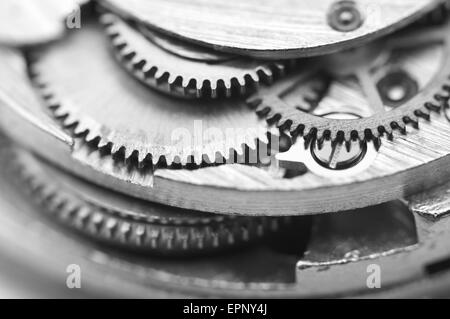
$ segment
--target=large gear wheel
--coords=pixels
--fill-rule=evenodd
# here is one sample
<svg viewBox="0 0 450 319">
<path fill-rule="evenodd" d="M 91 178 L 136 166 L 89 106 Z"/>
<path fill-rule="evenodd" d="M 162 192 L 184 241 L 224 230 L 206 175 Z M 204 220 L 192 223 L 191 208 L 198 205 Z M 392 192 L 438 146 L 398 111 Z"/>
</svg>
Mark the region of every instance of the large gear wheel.
<svg viewBox="0 0 450 319">
<path fill-rule="evenodd" d="M 61 171 L 25 151 L 18 148 L 8 147 L 8 152 L 11 157 L 12 172 L 21 186 L 27 190 L 32 199 L 42 207 L 45 212 L 65 226 L 98 241 L 104 242 L 124 248 L 162 255 L 189 255 L 211 253 L 253 242 L 279 230 L 281 226 L 287 224 L 288 218 L 251 218 L 213 215 L 191 211 L 185 211 L 134 199 L 90 184 Z"/>
<path fill-rule="evenodd" d="M 48 13 L 50 30 L 59 29 L 50 6 L 37 7 L 36 30 L 21 29 L 22 14 L 18 14 L 18 25 L 0 21 L 0 26 L 19 27 L 11 32 L 0 29 L 0 297 L 18 289 L 39 298 L 89 297 L 114 298 L 339 298 L 450 297 L 450 18 L 448 5 L 413 23 L 441 0 L 304 0 L 220 2 L 216 0 L 91 0 L 84 8 L 81 29 L 72 24 L 61 39 L 56 33 L 43 44 L 41 12 Z M 250 60 L 249 56 L 269 57 L 271 61 L 302 56 L 290 77 L 278 82 L 278 62 L 266 62 L 277 81 L 271 81 L 271 74 L 247 75 L 249 83 L 217 84 L 214 93 L 210 83 L 213 76 L 204 64 L 219 71 L 225 65 Z M 188 301 L 189 306 L 161 310 L 184 316 L 277 316 L 269 302 L 259 305 L 236 304 L 240 312 L 214 306 L 199 307 Z M 210 77 L 184 88 L 182 75 L 198 79 L 189 66 Z M 1 35 L 10 33 L 16 41 L 5 42 Z M 14 21 L 14 14 L 0 12 L 0 16 Z M 380 41 L 370 42 L 388 33 L 392 35 Z M 104 15 L 105 33 L 98 16 Z M 16 0 L 19 6 L 31 0 Z M 407 29 L 394 33 L 411 21 Z M 77 0 L 63 0 L 61 6 Z"/>
<path fill-rule="evenodd" d="M 210 97 L 214 98 L 221 97 L 230 97 L 234 95 L 243 95 L 257 87 L 259 83 L 271 83 L 274 79 L 284 73 L 285 63 L 259 61 L 230 54 L 220 53 L 173 39 L 141 26 L 136 29 L 117 16 L 108 13 L 103 15 L 101 19 L 107 33 L 111 39 L 114 51 L 121 64 L 137 78 L 152 88 L 181 97 L 194 98 Z"/>
<path fill-rule="evenodd" d="M 42 52 L 37 53 L 31 68 L 36 83 L 54 114 L 62 123 L 65 128 L 70 128 L 75 136 L 81 136 L 89 143 L 109 154 L 123 156 L 127 159 L 136 158 L 140 167 L 146 163 L 187 164 L 200 164 L 206 161 L 214 163 L 232 158 L 245 153 L 247 149 L 256 149 L 258 142 L 268 143 L 267 133 L 270 129 L 265 122 L 257 117 L 243 102 L 232 99 L 214 101 L 210 100 L 188 101 L 166 96 L 145 87 L 132 79 L 127 72 L 119 67 L 109 51 L 108 41 L 98 26 L 93 24 L 86 24 L 82 29 L 73 31 L 65 40 L 51 45 Z"/>
<path fill-rule="evenodd" d="M 391 138 L 394 130 L 405 133 L 407 124 L 418 128 L 420 120 L 430 120 L 430 112 L 439 112 L 448 105 L 450 90 L 449 76 L 450 72 L 450 25 L 446 24 L 405 31 L 379 42 L 345 52 L 319 58 L 310 64 L 312 73 L 324 74 L 324 83 L 328 83 L 328 91 L 319 103 L 300 105 L 303 95 L 295 88 L 299 83 L 311 81 L 304 73 L 294 74 L 269 88 L 263 88 L 247 101 L 253 106 L 259 114 L 277 123 L 278 127 L 288 130 L 294 136 L 300 135 L 321 140 L 349 141 L 358 139 L 362 141 L 376 140 L 386 134 Z M 347 106 L 348 114 L 333 114 L 336 106 Z"/>
<path fill-rule="evenodd" d="M 178 0 L 167 1 L 163 0 L 101 0 L 100 2 L 121 16 L 133 19 L 154 29 L 162 31 L 185 40 L 218 50 L 261 58 L 274 59 L 296 58 L 333 52 L 365 43 L 387 34 L 419 18 L 442 2 L 433 0 L 403 0 L 399 1 L 385 0 L 374 1 L 370 0 L 339 1 L 333 0 L 306 0 L 300 1 L 284 0 L 275 2 L 268 0 L 248 0 L 244 2 L 213 0 L 194 0 L 190 1 Z"/>
<path fill-rule="evenodd" d="M 15 141 L 31 150 L 55 165 L 99 185 L 105 185 L 114 190 L 139 198 L 171 206 L 205 212 L 247 215 L 303 215 L 352 209 L 377 204 L 409 195 L 446 180 L 449 176 L 450 132 L 449 118 L 442 113 L 431 113 L 431 121 L 423 121 L 419 131 L 409 127 L 411 134 L 404 136 L 394 131 L 395 141 L 384 139 L 375 159 L 367 158 L 357 165 L 358 172 L 342 171 L 336 176 L 334 171 L 327 170 L 325 176 L 308 169 L 304 174 L 285 177 L 284 170 L 277 170 L 274 174 L 265 168 L 245 165 L 224 165 L 188 170 L 159 169 L 153 173 L 147 171 L 141 172 L 122 164 L 118 166 L 111 156 L 103 156 L 100 152 L 89 149 L 77 139 L 67 134 L 46 115 L 42 103 L 30 85 L 27 66 L 23 54 L 15 50 L 1 49 L 0 98 L 3 107 L 0 121 L 3 131 Z M 118 68 L 114 59 L 111 63 Z"/>
</svg>

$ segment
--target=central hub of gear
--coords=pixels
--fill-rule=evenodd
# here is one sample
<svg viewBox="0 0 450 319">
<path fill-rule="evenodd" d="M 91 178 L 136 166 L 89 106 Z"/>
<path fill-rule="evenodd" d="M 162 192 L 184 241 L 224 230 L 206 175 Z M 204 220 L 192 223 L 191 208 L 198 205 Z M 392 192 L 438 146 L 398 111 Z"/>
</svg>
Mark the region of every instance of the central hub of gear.
<svg viewBox="0 0 450 319">
<path fill-rule="evenodd" d="M 362 15 L 360 11 L 357 7 L 354 1 L 343 0 L 345 1 L 339 1 L 333 4 L 330 9 L 328 16 L 328 22 L 330 26 L 334 29 L 338 31 L 344 32 L 348 32 L 353 31 L 357 29 L 362 25 L 364 20 Z"/>
<path fill-rule="evenodd" d="M 326 168 L 334 170 L 342 170 L 350 168 L 358 164 L 364 157 L 367 147 L 364 143 L 362 147 L 351 147 L 346 149 L 344 145 L 337 143 L 328 143 L 320 148 L 316 142 L 312 147 L 311 152 L 315 160 L 321 165 Z"/>
<path fill-rule="evenodd" d="M 390 72 L 383 77 L 377 84 L 378 90 L 383 100 L 384 104 L 390 107 L 395 107 L 399 106 L 408 101 L 412 98 L 418 93 L 419 89 L 419 85 L 407 72 L 400 70 Z"/>
<path fill-rule="evenodd" d="M 316 162 L 327 169 L 336 170 L 344 170 L 356 166 L 364 157 L 367 150 L 367 145 L 355 141 L 346 145 L 336 142 L 319 142 L 317 139 L 311 146 L 311 153 Z M 322 116 L 326 118 L 343 119 L 357 119 L 361 117 L 357 115 L 349 113 L 331 113 Z"/>
</svg>

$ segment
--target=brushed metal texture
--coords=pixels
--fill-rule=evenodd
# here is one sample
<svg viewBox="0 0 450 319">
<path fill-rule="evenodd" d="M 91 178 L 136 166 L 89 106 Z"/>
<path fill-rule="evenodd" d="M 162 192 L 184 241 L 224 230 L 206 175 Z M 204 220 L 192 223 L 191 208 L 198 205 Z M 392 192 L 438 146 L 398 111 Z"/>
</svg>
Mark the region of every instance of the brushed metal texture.
<svg viewBox="0 0 450 319">
<path fill-rule="evenodd" d="M 104 5 L 126 17 L 135 19 L 153 28 L 193 42 L 228 52 L 265 58 L 289 58 L 314 55 L 327 53 L 366 42 L 403 26 L 435 7 L 441 1 L 429 0 L 382 0 L 378 1 L 364 0 L 354 1 L 364 20 L 361 27 L 351 32 L 338 32 L 328 25 L 327 15 L 335 0 L 304 0 L 300 1 L 290 0 L 273 1 L 269 0 L 226 1 L 216 0 L 151 0 L 101 0 Z"/>
</svg>

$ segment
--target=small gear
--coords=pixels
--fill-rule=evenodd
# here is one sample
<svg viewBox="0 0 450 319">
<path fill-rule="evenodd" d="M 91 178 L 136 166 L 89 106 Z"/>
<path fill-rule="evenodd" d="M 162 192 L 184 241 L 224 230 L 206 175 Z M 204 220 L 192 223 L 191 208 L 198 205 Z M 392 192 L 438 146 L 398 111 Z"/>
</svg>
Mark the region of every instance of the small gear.
<svg viewBox="0 0 450 319">
<path fill-rule="evenodd" d="M 13 168 L 12 172 L 27 189 L 32 197 L 54 218 L 62 224 L 94 239 L 123 247 L 166 255 L 185 255 L 220 250 L 252 242 L 275 232 L 288 222 L 288 218 L 267 218 L 263 217 L 253 218 L 214 215 L 181 210 L 134 199 L 93 185 L 76 178 L 53 167 L 27 152 L 17 148 L 11 148 Z"/>
<path fill-rule="evenodd" d="M 200 164 L 206 162 L 215 163 L 245 154 L 248 149 L 256 149 L 259 142 L 268 143 L 267 134 L 270 129 L 265 121 L 257 117 L 244 102 L 233 99 L 190 101 L 165 96 L 133 81 L 127 72 L 119 67 L 109 51 L 107 41 L 98 25 L 85 23 L 82 29 L 75 30 L 64 40 L 49 46 L 36 54 L 30 68 L 33 79 L 56 118 L 60 119 L 64 127 L 70 129 L 76 137 L 82 136 L 86 141 L 107 154 L 118 155 L 127 159 L 136 158 L 140 167 L 149 163 L 154 165 L 162 163 L 171 164 Z"/>
<path fill-rule="evenodd" d="M 260 83 L 270 83 L 276 78 L 283 74 L 287 63 L 260 61 L 224 53 L 218 53 L 212 50 L 185 43 L 155 32 L 143 26 L 138 26 L 134 28 L 122 19 L 112 14 L 103 14 L 100 20 L 110 38 L 117 57 L 122 64 L 136 77 L 146 85 L 164 92 L 181 97 L 194 98 L 210 97 L 215 98 L 222 96 L 228 97 L 245 94 L 255 88 Z"/>
<path fill-rule="evenodd" d="M 392 139 L 394 129 L 406 135 L 408 124 L 418 129 L 420 119 L 430 120 L 430 112 L 439 112 L 448 105 L 450 93 L 450 61 L 448 53 L 450 49 L 450 39 L 449 24 L 410 30 L 379 42 L 359 48 L 319 58 L 310 63 L 310 72 L 317 75 L 325 74 L 319 90 L 323 96 L 320 102 L 315 101 L 313 105 L 306 103 L 307 107 L 297 106 L 293 101 L 301 101 L 304 96 L 297 88 L 298 84 L 310 80 L 303 72 L 292 75 L 269 88 L 262 88 L 248 99 L 248 103 L 256 109 L 257 113 L 276 123 L 278 127 L 288 131 L 294 136 L 302 135 L 309 141 L 314 139 L 330 141 L 347 142 L 358 140 L 365 142 L 371 140 L 379 142 L 384 133 Z M 343 102 L 348 110 L 353 110 L 348 118 L 343 114 L 333 114 L 334 110 L 341 108 Z M 325 86 L 329 92 L 321 91 Z"/>
</svg>

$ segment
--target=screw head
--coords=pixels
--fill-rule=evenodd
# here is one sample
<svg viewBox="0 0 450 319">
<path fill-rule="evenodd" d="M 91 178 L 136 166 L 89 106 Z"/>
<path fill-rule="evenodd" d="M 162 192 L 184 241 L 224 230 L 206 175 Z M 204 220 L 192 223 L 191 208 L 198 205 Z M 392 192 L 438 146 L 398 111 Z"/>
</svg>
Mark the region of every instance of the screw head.
<svg viewBox="0 0 450 319">
<path fill-rule="evenodd" d="M 331 6 L 328 15 L 328 23 L 334 30 L 342 32 L 349 32 L 354 31 L 361 27 L 364 21 L 363 17 L 355 2 L 348 0 L 343 0 L 335 3 Z"/>
<path fill-rule="evenodd" d="M 397 107 L 407 102 L 416 95 L 418 94 L 419 90 L 419 86 L 417 82 L 406 72 L 401 70 L 395 70 L 397 71 L 392 71 L 385 75 L 377 84 L 377 88 L 382 99 L 385 104 L 390 107 Z"/>
</svg>

